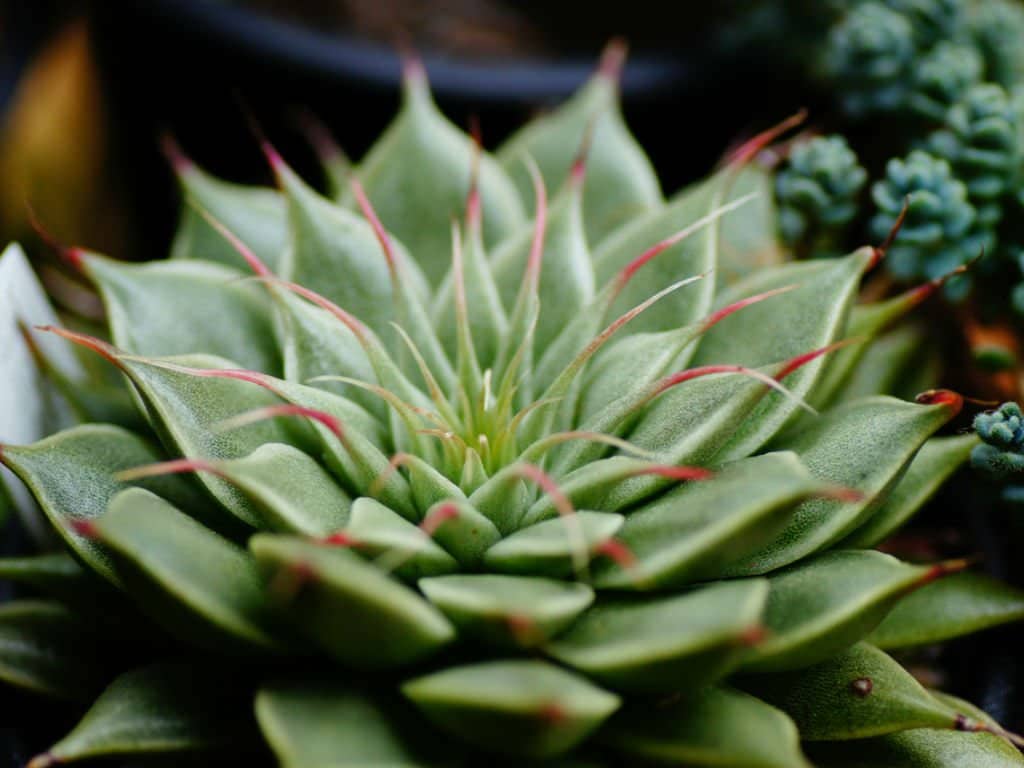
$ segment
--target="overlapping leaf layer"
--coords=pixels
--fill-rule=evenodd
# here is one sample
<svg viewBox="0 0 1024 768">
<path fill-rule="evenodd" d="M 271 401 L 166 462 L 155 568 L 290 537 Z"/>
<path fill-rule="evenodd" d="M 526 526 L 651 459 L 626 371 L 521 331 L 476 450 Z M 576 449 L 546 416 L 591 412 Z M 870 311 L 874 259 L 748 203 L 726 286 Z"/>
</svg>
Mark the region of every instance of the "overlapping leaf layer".
<svg viewBox="0 0 1024 768">
<path fill-rule="evenodd" d="M 938 283 L 881 304 L 858 304 L 859 283 L 881 254 L 868 247 L 839 260 L 783 263 L 765 172 L 750 164 L 758 139 L 708 179 L 664 200 L 648 160 L 626 128 L 616 101 L 616 50 L 567 105 L 525 127 L 492 157 L 440 115 L 419 68 L 409 67 L 402 110 L 361 165 L 331 163 L 334 200 L 315 192 L 267 145 L 277 190 L 235 187 L 174 156 L 187 201 L 171 260 L 137 265 L 73 251 L 108 310 L 110 341 L 54 329 L 119 369 L 147 430 L 89 422 L 29 446 L 3 446 L 2 458 L 33 493 L 70 554 L 1 562 L 0 573 L 48 596 L 0 607 L 0 679 L 57 697 L 87 698 L 119 671 L 72 733 L 34 761 L 33 768 L 101 756 L 194 753 L 270 754 L 288 768 L 479 765 L 501 757 L 567 766 L 656 764 L 772 768 L 808 766 L 801 740 L 820 765 L 861 765 L 855 755 L 893 755 L 907 765 L 1009 766 L 1023 763 L 998 726 L 961 702 L 926 690 L 883 650 L 935 642 L 1021 616 L 1024 597 L 979 576 L 940 578 L 963 564 L 912 565 L 870 548 L 901 526 L 970 453 L 975 437 L 932 437 L 960 409 L 958 396 L 938 390 L 907 403 L 874 387 L 895 364 L 876 343 Z M 89 405 L 113 394 L 73 397 L 90 422 Z"/>
</svg>

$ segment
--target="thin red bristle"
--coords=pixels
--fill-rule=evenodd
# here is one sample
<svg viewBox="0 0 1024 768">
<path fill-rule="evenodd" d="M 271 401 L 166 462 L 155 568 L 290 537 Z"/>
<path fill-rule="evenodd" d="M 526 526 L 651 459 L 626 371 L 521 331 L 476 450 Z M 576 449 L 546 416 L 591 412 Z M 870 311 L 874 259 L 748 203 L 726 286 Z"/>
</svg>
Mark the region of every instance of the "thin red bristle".
<svg viewBox="0 0 1024 768">
<path fill-rule="evenodd" d="M 411 44 L 407 37 L 403 37 L 396 40 L 402 64 L 402 79 L 409 85 L 425 82 L 427 78 L 426 68 L 421 57 Z"/>
<path fill-rule="evenodd" d="M 775 375 L 775 380 L 780 381 L 794 372 L 803 366 L 822 356 L 852 344 L 859 343 L 863 340 L 855 337 L 839 341 L 834 343 L 796 356 L 783 365 L 782 369 Z"/>
<path fill-rule="evenodd" d="M 482 214 L 479 187 L 479 181 L 483 148 L 482 137 L 479 120 L 475 114 L 470 119 L 470 133 L 473 143 L 473 151 L 471 160 L 470 181 L 466 202 L 466 220 L 471 227 L 479 226 Z"/>
<path fill-rule="evenodd" d="M 606 557 L 614 562 L 624 570 L 630 571 L 636 568 L 638 562 L 635 553 L 627 546 L 619 540 L 613 538 L 605 541 L 598 545 L 595 549 L 595 553 Z"/>
<path fill-rule="evenodd" d="M 715 473 L 704 468 L 692 466 L 654 465 L 649 465 L 638 469 L 631 473 L 632 476 L 642 476 L 653 475 L 680 481 L 699 480 L 706 480 L 714 477 Z"/>
<path fill-rule="evenodd" d="M 564 517 L 575 515 L 576 511 L 571 502 L 551 476 L 539 467 L 532 464 L 522 463 L 513 468 L 516 474 L 535 483 L 550 497 L 558 513 Z"/>
<path fill-rule="evenodd" d="M 345 442 L 345 432 L 339 419 L 323 411 L 291 403 L 286 403 L 268 406 L 251 411 L 246 415 L 262 418 L 273 418 L 281 416 L 296 416 L 310 419 L 319 422 L 334 434 L 340 441 Z"/>
<path fill-rule="evenodd" d="M 48 325 L 34 327 L 35 329 L 44 332 L 54 333 L 74 343 L 89 349 L 120 368 L 122 364 L 118 356 L 118 350 L 107 342 L 92 336 L 75 332 L 59 327 Z"/>
<path fill-rule="evenodd" d="M 597 122 L 601 116 L 599 113 L 592 116 L 588 122 L 585 129 L 580 146 L 574 159 L 570 171 L 570 184 L 578 188 L 582 186 L 586 173 L 587 161 L 593 143 Z"/>
<path fill-rule="evenodd" d="M 864 493 L 856 489 L 843 486 L 832 486 L 819 490 L 816 495 L 822 498 L 831 499 L 847 503 L 854 503 L 862 501 L 866 498 Z"/>
<path fill-rule="evenodd" d="M 277 280 L 276 278 L 272 281 L 285 287 L 316 305 L 327 311 L 348 327 L 364 346 L 367 342 L 368 330 L 358 319 L 318 293 L 296 283 Z"/>
<path fill-rule="evenodd" d="M 597 71 L 598 76 L 617 84 L 620 82 L 628 51 L 628 45 L 624 38 L 615 37 L 608 42 L 602 52 Z"/>
<path fill-rule="evenodd" d="M 389 461 L 388 465 L 372 482 L 368 490 L 368 495 L 373 496 L 378 495 L 384 484 L 397 470 L 399 466 L 407 464 L 415 458 L 411 454 L 404 452 L 400 452 L 393 455 Z"/>
<path fill-rule="evenodd" d="M 126 482 L 144 478 L 175 474 L 182 474 L 198 472 L 207 472 L 212 474 L 221 475 L 222 471 L 211 462 L 203 459 L 182 458 L 142 466 L 117 472 L 114 477 L 121 481 Z"/>
<path fill-rule="evenodd" d="M 429 536 L 433 536 L 437 530 L 446 522 L 459 517 L 459 510 L 456 504 L 452 503 L 444 503 L 431 511 L 419 525 L 420 529 Z"/>
<path fill-rule="evenodd" d="M 762 624 L 755 624 L 748 627 L 739 634 L 738 640 L 741 645 L 745 647 L 754 647 L 762 643 L 770 634 L 768 628 Z"/>
<path fill-rule="evenodd" d="M 760 374 L 758 372 L 743 366 L 731 364 L 716 364 L 697 367 L 672 374 L 660 380 L 654 388 L 654 396 L 662 393 L 672 387 L 703 376 L 728 373 Z"/>
<path fill-rule="evenodd" d="M 946 576 L 963 571 L 975 564 L 977 558 L 960 558 L 933 564 L 928 570 L 917 582 L 917 586 L 923 586 Z"/>
<path fill-rule="evenodd" d="M 29 225 L 45 245 L 76 271 L 82 272 L 85 253 L 83 249 L 62 244 L 42 225 L 31 203 L 26 200 L 25 204 Z"/>
<path fill-rule="evenodd" d="M 364 216 L 370 224 L 386 258 L 389 269 L 394 277 L 397 264 L 394 248 L 391 239 L 379 218 L 361 183 L 357 178 L 352 178 L 351 187 L 358 204 Z"/>
<path fill-rule="evenodd" d="M 962 408 L 964 400 L 963 396 L 956 392 L 946 389 L 938 389 L 934 390 L 929 390 L 918 395 L 915 399 L 917 403 L 927 405 L 937 405 L 948 406 L 952 411 L 954 415 L 960 412 Z"/>
<path fill-rule="evenodd" d="M 73 519 L 69 521 L 69 527 L 80 537 L 92 540 L 99 538 L 100 534 L 95 521 L 91 519 Z"/>
<path fill-rule="evenodd" d="M 765 300 L 791 291 L 799 286 L 795 284 L 790 285 L 767 291 L 736 301 L 710 314 L 703 322 L 703 327 L 705 331 L 736 312 Z"/>
<path fill-rule="evenodd" d="M 868 264 L 867 269 L 872 269 L 882 260 L 895 240 L 904 223 L 908 213 L 909 207 L 909 194 L 904 200 L 901 210 L 883 243 L 873 249 L 873 254 L 872 259 Z"/>
<path fill-rule="evenodd" d="M 246 262 L 255 274 L 263 277 L 272 276 L 272 272 L 252 250 L 233 232 L 204 208 L 193 201 L 193 207 L 207 223 L 227 241 Z"/>
<path fill-rule="evenodd" d="M 174 172 L 180 176 L 194 169 L 196 164 L 187 156 L 174 136 L 169 132 L 163 132 L 160 137 L 160 146 L 161 150 Z"/>
<path fill-rule="evenodd" d="M 536 209 L 533 236 L 530 248 L 524 280 L 529 281 L 533 289 L 536 290 L 539 280 L 542 263 L 547 221 L 547 196 L 546 187 L 542 176 L 535 163 L 531 159 L 527 166 L 533 182 Z"/>
<path fill-rule="evenodd" d="M 727 165 L 743 165 L 749 162 L 754 158 L 765 148 L 787 131 L 801 124 L 807 118 L 807 109 L 801 109 L 796 113 L 770 128 L 756 135 L 732 152 L 727 159 Z"/>
</svg>

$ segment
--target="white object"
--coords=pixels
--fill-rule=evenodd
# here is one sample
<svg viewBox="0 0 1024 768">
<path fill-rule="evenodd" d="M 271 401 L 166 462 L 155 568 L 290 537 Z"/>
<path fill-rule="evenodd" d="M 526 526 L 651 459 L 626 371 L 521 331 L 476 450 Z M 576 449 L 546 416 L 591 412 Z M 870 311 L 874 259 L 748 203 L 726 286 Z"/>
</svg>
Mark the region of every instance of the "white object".
<svg viewBox="0 0 1024 768">
<path fill-rule="evenodd" d="M 57 316 L 20 246 L 12 243 L 0 255 L 0 444 L 25 444 L 33 442 L 73 422 L 65 401 L 56 396 L 36 366 L 19 324 L 30 329 L 37 325 L 60 324 Z M 9 470 L 0 466 L 0 481 L 6 485 L 18 513 L 30 534 L 37 539 L 46 537 L 47 529 L 29 492 Z M 48 360 L 73 379 L 83 374 L 81 365 L 67 343 L 51 334 L 30 330 L 36 343 Z"/>
</svg>

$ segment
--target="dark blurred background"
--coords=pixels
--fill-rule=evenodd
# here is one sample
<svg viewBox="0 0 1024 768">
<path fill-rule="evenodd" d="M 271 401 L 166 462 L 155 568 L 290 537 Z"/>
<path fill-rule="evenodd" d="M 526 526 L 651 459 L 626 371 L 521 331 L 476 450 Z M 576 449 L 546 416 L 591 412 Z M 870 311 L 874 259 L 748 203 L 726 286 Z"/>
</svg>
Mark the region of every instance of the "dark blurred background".
<svg viewBox="0 0 1024 768">
<path fill-rule="evenodd" d="M 26 199 L 56 236 L 124 258 L 153 258 L 166 253 L 177 206 L 175 187 L 157 148 L 159 133 L 170 130 L 193 157 L 219 175 L 243 181 L 269 181 L 243 114 L 249 109 L 298 168 L 315 178 L 312 154 L 294 129 L 295 108 L 308 108 L 322 118 L 351 157 L 358 158 L 394 114 L 398 97 L 400 45 L 412 45 L 424 56 L 438 101 L 453 120 L 465 127 L 473 114 L 480 118 L 486 143 L 492 147 L 534 111 L 561 100 L 586 79 L 604 44 L 614 36 L 626 37 L 632 50 L 622 83 L 627 119 L 656 164 L 667 193 L 708 170 L 732 141 L 758 127 L 752 114 L 774 121 L 798 106 L 749 83 L 757 64 L 739 57 L 715 58 L 714 31 L 730 3 L 687 4 L 684 17 L 665 3 L 635 0 L 628 7 L 582 2 L 510 2 L 499 0 L 99 0 L 0 0 L 0 106 L 0 237 L 32 239 L 24 216 Z"/>
</svg>

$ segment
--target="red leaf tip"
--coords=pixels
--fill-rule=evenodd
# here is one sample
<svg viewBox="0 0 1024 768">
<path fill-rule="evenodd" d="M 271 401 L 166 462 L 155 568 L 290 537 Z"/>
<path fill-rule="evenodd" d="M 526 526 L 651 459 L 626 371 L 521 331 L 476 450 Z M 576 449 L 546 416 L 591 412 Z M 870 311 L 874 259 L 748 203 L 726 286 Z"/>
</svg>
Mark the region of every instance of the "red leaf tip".
<svg viewBox="0 0 1024 768">
<path fill-rule="evenodd" d="M 607 43 L 601 55 L 597 71 L 597 75 L 615 84 L 619 83 L 628 53 L 628 44 L 624 38 L 614 37 Z"/>
<path fill-rule="evenodd" d="M 347 547 L 352 547 L 356 545 L 355 539 L 349 534 L 343 530 L 322 538 L 320 542 L 328 546 Z"/>
<path fill-rule="evenodd" d="M 419 526 L 421 530 L 429 536 L 433 536 L 436 531 L 446 522 L 459 517 L 459 510 L 456 504 L 451 502 L 446 502 L 436 507 L 428 513 Z"/>
<path fill-rule="evenodd" d="M 94 520 L 90 519 L 74 519 L 69 522 L 69 527 L 80 537 L 92 540 L 98 539 L 100 534 L 97 526 Z"/>
<path fill-rule="evenodd" d="M 160 147 L 163 154 L 174 172 L 180 176 L 185 174 L 195 169 L 195 163 L 187 156 L 174 136 L 168 132 L 164 132 L 160 137 Z"/>
<path fill-rule="evenodd" d="M 874 248 L 872 259 L 869 263 L 867 268 L 872 269 L 880 262 L 891 247 L 903 225 L 907 216 L 909 208 L 909 195 L 904 200 L 901 210 L 885 239 L 880 245 Z"/>
<path fill-rule="evenodd" d="M 742 144 L 729 155 L 727 161 L 727 165 L 745 165 L 756 157 L 759 153 L 782 135 L 791 129 L 798 126 L 806 120 L 808 113 L 806 109 L 802 109 L 776 125 L 758 134 Z"/>
<path fill-rule="evenodd" d="M 43 226 L 30 202 L 26 201 L 27 218 L 32 229 L 44 244 L 75 270 L 81 272 L 83 267 L 84 258 L 86 254 L 85 250 L 77 247 L 67 246 L 61 243 Z"/>
<path fill-rule="evenodd" d="M 939 405 L 948 407 L 952 412 L 952 416 L 958 414 L 962 408 L 964 401 L 963 396 L 956 392 L 946 389 L 935 389 L 926 391 L 918 395 L 915 399 L 917 403 L 925 405 Z"/>
</svg>

